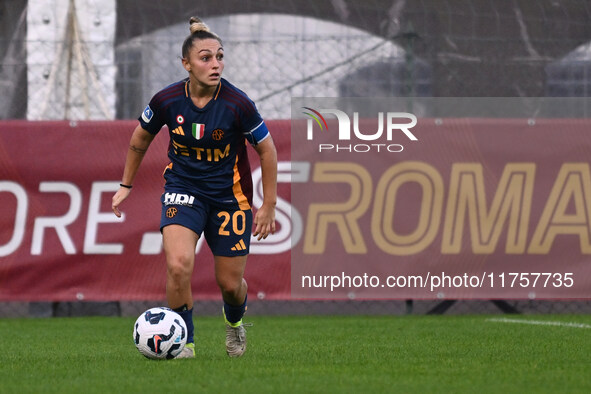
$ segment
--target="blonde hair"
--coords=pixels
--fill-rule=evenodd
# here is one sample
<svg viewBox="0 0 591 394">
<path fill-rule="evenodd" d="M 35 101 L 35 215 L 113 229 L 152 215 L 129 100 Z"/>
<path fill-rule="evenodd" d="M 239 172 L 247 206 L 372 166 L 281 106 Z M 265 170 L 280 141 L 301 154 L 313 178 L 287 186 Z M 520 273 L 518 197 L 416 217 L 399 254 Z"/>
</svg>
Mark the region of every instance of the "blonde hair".
<svg viewBox="0 0 591 394">
<path fill-rule="evenodd" d="M 208 25 L 203 22 L 200 18 L 194 16 L 189 19 L 190 29 L 190 34 L 185 40 L 183 44 L 182 51 L 182 55 L 184 58 L 188 57 L 188 54 L 193 45 L 194 40 L 212 39 L 216 39 L 219 43 L 223 45 L 221 38 L 210 29 Z"/>
<path fill-rule="evenodd" d="M 208 25 L 203 22 L 200 18 L 192 16 L 189 21 L 190 27 L 190 32 L 191 34 L 195 33 L 199 31 L 211 32 L 211 31 Z"/>
</svg>

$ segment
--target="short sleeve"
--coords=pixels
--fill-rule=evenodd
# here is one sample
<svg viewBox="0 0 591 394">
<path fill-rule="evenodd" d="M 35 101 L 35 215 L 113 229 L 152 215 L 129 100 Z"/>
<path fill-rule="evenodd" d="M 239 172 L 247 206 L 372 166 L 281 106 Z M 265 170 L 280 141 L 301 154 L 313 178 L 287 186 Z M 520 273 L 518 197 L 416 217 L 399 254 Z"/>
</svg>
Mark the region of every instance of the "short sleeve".
<svg viewBox="0 0 591 394">
<path fill-rule="evenodd" d="M 147 105 L 138 119 L 142 128 L 152 134 L 157 134 L 163 126 L 165 122 L 163 121 L 164 117 L 162 113 L 160 102 L 156 98 L 156 96 L 154 96 L 148 105 Z"/>
<path fill-rule="evenodd" d="M 264 121 L 256 108 L 255 103 L 249 100 L 252 106 L 247 109 L 243 114 L 242 124 L 244 125 L 246 130 L 244 132 L 245 137 L 251 145 L 256 145 L 261 142 L 269 136 L 269 131 Z"/>
</svg>

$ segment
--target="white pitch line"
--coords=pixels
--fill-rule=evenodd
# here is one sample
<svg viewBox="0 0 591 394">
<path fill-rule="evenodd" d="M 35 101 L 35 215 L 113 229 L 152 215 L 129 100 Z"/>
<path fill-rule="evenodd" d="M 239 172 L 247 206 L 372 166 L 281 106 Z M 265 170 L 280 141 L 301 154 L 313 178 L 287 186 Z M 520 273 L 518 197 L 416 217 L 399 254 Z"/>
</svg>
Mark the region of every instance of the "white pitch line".
<svg viewBox="0 0 591 394">
<path fill-rule="evenodd" d="M 490 318 L 485 321 L 504 323 L 512 323 L 523 324 L 536 325 L 553 326 L 568 327 L 590 329 L 591 325 L 581 323 L 563 322 L 548 321 L 530 320 L 526 320 L 503 318 Z"/>
</svg>

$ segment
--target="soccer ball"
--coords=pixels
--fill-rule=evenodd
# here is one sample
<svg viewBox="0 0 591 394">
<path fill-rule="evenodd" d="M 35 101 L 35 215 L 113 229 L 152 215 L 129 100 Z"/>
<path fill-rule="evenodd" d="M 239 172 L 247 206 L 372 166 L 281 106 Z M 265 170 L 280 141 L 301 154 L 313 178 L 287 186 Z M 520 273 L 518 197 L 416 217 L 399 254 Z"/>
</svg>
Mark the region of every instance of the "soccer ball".
<svg viewBox="0 0 591 394">
<path fill-rule="evenodd" d="M 187 338 L 187 328 L 185 322 L 179 314 L 168 308 L 162 307 L 158 307 L 149 309 L 140 315 L 134 324 L 133 333 L 133 339 L 136 346 L 140 353 L 146 357 L 152 359 L 171 359 L 177 356 L 185 346 Z"/>
</svg>

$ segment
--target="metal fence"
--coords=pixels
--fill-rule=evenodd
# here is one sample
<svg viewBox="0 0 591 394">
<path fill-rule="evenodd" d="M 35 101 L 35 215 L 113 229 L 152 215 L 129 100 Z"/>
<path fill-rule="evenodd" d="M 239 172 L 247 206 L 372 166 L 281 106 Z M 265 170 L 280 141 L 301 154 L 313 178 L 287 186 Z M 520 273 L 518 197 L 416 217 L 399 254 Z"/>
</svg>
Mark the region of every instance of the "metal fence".
<svg viewBox="0 0 591 394">
<path fill-rule="evenodd" d="M 254 3 L 226 1 L 215 2 L 178 0 L 167 2 L 68 0 L 5 0 L 0 7 L 0 82 L 3 92 L 0 102 L 0 118 L 59 119 L 123 119 L 136 118 L 155 91 L 187 75 L 180 63 L 180 47 L 188 32 L 188 18 L 198 14 L 224 39 L 227 63 L 225 75 L 254 99 L 263 115 L 268 119 L 289 118 L 289 97 L 380 96 L 497 97 L 586 96 L 589 89 L 589 77 L 591 28 L 589 24 L 590 6 L 588 2 L 577 0 L 553 1 L 547 0 L 503 2 L 446 0 L 408 1 L 328 1 L 294 0 L 278 3 L 267 0 Z"/>
</svg>

